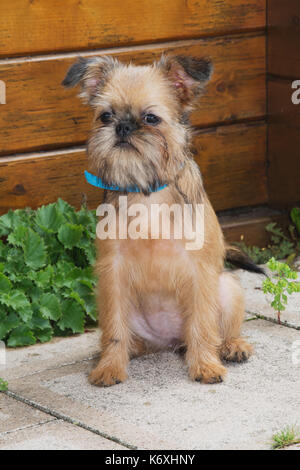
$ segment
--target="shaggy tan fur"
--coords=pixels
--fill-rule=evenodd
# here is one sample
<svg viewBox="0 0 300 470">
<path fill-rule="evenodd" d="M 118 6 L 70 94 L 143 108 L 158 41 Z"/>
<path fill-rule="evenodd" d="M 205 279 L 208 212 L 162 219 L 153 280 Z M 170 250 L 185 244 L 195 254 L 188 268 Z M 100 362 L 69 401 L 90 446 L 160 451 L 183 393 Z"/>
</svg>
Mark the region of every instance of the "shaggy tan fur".
<svg viewBox="0 0 300 470">
<path fill-rule="evenodd" d="M 193 159 L 190 150 L 191 132 L 187 124 L 187 115 L 211 74 L 211 63 L 205 59 L 164 57 L 160 62 L 147 66 L 125 65 L 111 58 L 101 57 L 95 59 L 81 60 L 72 66 L 65 80 L 65 85 L 72 86 L 81 82 L 83 98 L 96 110 L 93 128 L 88 145 L 90 169 L 106 182 L 124 188 L 137 184 L 141 192 L 128 194 L 128 204 L 141 203 L 149 207 L 153 204 L 204 204 L 205 237 L 203 248 L 197 251 L 186 251 L 185 240 L 141 239 L 98 240 L 97 272 L 99 276 L 98 300 L 99 306 L 99 322 L 102 333 L 100 362 L 90 375 L 90 383 L 105 386 L 125 381 L 130 357 L 165 348 L 185 347 L 190 379 L 207 383 L 221 382 L 227 372 L 221 360 L 240 361 L 247 360 L 253 349 L 240 335 L 244 312 L 243 292 L 231 274 L 223 272 L 225 248 L 222 232 L 216 216 L 203 187 L 200 171 Z M 125 120 L 135 129 L 126 137 L 125 145 L 117 145 L 116 126 Z M 106 202 L 114 205 L 118 211 L 119 192 L 107 191 Z M 154 125 L 148 123 L 145 117 L 150 113 L 159 117 L 159 122 Z M 167 189 L 149 193 L 149 187 L 167 183 Z M 108 122 L 102 122 L 103 112 L 111 114 Z"/>
</svg>

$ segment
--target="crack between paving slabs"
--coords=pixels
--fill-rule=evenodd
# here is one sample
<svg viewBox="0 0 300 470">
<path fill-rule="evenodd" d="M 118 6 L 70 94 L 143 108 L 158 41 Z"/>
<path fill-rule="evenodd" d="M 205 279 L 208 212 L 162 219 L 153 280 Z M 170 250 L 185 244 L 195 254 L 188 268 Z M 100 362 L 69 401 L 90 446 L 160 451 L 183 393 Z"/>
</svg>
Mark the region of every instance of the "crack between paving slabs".
<svg viewBox="0 0 300 470">
<path fill-rule="evenodd" d="M 275 324 L 279 326 L 282 326 L 299 331 L 300 331 L 300 326 L 295 325 L 290 323 L 286 321 L 283 321 L 279 324 L 277 320 L 263 315 L 262 314 L 258 314 L 250 311 L 246 311 L 246 313 L 253 315 L 258 319 L 268 321 Z M 247 321 L 249 321 L 253 320 L 251 317 L 251 319 Z"/>
<path fill-rule="evenodd" d="M 90 426 L 89 426 L 82 422 L 72 418 L 62 413 L 52 410 L 51 409 L 15 393 L 16 392 L 10 391 L 5 391 L 4 394 L 19 401 L 43 412 L 58 419 L 79 427 L 85 430 L 93 433 L 118 444 L 131 450 L 138 450 L 137 446 L 132 445 L 114 436 L 108 434 Z"/>
<path fill-rule="evenodd" d="M 45 424 L 47 424 L 51 422 L 54 422 L 63 421 L 56 418 L 52 418 L 54 419 L 49 419 L 41 422 L 25 426 L 20 427 L 6 431 L 0 432 L 0 437 L 9 434 L 14 433 L 20 431 L 29 429 L 41 426 Z"/>
</svg>

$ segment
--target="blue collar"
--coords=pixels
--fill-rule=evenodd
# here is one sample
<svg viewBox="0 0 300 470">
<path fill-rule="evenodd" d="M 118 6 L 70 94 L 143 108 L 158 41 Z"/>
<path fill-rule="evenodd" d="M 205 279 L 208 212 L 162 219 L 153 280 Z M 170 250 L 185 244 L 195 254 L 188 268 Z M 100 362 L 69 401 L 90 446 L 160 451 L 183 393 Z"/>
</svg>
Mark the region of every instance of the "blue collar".
<svg viewBox="0 0 300 470">
<path fill-rule="evenodd" d="M 108 190 L 117 191 L 132 192 L 136 193 L 140 192 L 140 189 L 136 186 L 131 186 L 123 189 L 119 187 L 116 185 L 108 185 L 104 183 L 103 183 L 101 178 L 94 175 L 85 170 L 84 174 L 85 174 L 86 181 L 90 184 L 96 187 Z M 159 191 L 167 187 L 167 184 L 166 184 L 156 187 L 150 187 L 149 190 L 150 193 Z"/>
</svg>

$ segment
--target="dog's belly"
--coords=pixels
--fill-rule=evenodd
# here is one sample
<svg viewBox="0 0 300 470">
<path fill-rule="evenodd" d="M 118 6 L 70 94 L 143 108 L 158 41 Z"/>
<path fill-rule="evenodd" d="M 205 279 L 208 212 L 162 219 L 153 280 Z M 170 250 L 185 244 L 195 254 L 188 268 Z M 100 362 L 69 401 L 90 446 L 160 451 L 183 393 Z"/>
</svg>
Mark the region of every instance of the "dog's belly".
<svg viewBox="0 0 300 470">
<path fill-rule="evenodd" d="M 182 317 L 175 299 L 163 297 L 159 294 L 149 294 L 143 301 L 139 311 L 132 312 L 131 321 L 131 328 L 134 333 L 156 347 L 161 348 L 174 347 L 182 342 Z"/>
</svg>

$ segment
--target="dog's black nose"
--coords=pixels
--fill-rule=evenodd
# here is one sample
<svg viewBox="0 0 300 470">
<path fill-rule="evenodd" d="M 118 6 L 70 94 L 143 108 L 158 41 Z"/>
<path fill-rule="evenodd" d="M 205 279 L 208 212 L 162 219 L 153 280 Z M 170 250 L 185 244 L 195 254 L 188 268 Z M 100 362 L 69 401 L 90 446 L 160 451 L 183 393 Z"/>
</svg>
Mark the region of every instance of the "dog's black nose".
<svg viewBox="0 0 300 470">
<path fill-rule="evenodd" d="M 116 127 L 116 133 L 119 137 L 123 138 L 129 136 L 137 127 L 135 123 L 131 121 L 122 121 L 124 122 L 119 122 Z"/>
</svg>

